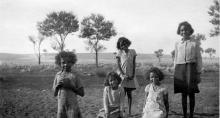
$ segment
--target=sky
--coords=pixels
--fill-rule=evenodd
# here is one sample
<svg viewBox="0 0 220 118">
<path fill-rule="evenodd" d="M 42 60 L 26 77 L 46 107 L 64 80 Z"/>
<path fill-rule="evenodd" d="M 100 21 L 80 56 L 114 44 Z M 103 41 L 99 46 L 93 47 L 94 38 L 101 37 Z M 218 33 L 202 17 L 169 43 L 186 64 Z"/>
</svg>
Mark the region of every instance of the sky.
<svg viewBox="0 0 220 118">
<path fill-rule="evenodd" d="M 209 7 L 213 4 L 213 0 L 1 0 L 0 3 L 0 42 L 0 53 L 20 53 L 18 54 L 34 53 L 33 44 L 29 41 L 28 36 L 33 36 L 37 37 L 38 33 L 36 23 L 43 21 L 46 17 L 46 15 L 54 11 L 64 11 L 71 12 L 78 17 L 79 23 L 85 17 L 89 16 L 92 13 L 102 14 L 106 19 L 114 23 L 117 34 L 108 41 L 100 41 L 107 49 L 103 52 L 117 52 L 116 43 L 119 37 L 124 36 L 128 38 L 132 43 L 130 48 L 135 49 L 137 53 L 152 53 L 159 49 L 163 49 L 165 54 L 169 54 L 174 48 L 174 43 L 182 38 L 175 33 L 179 23 L 183 21 L 187 21 L 191 24 L 195 31 L 194 33 L 204 34 L 207 40 L 202 42 L 202 48 L 206 49 L 210 47 L 215 49 L 217 52 L 216 56 L 219 56 L 219 37 L 209 37 L 209 33 L 213 26 L 209 23 L 210 17 L 207 12 Z M 70 50 L 75 49 L 77 53 L 81 53 L 90 52 L 85 49 L 86 46 L 85 39 L 78 38 L 79 31 L 67 36 L 66 43 L 66 48 Z M 42 44 L 42 50 L 45 49 L 49 52 L 56 52 L 51 48 L 52 38 L 47 38 Z"/>
</svg>

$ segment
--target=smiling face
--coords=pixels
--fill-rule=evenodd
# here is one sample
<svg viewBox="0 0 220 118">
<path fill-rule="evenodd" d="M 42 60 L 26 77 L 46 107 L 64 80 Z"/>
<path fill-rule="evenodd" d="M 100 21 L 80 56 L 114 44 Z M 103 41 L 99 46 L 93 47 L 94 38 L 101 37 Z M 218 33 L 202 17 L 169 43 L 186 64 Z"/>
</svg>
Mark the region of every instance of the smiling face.
<svg viewBox="0 0 220 118">
<path fill-rule="evenodd" d="M 73 65 L 69 59 L 67 58 L 61 58 L 61 67 L 64 72 L 70 72 L 71 70 L 72 65 Z"/>
<path fill-rule="evenodd" d="M 182 25 L 180 28 L 180 35 L 184 38 L 188 38 L 190 36 L 190 32 L 189 27 L 185 26 L 187 25 Z"/>
<path fill-rule="evenodd" d="M 128 45 L 126 41 L 121 41 L 120 46 L 122 50 L 128 50 Z"/>
<path fill-rule="evenodd" d="M 119 83 L 117 79 L 111 76 L 109 76 L 109 83 L 112 88 L 117 88 L 118 87 L 118 83 Z"/>
<path fill-rule="evenodd" d="M 159 82 L 159 77 L 156 73 L 152 72 L 150 74 L 150 80 L 153 84 L 157 85 L 161 82 Z"/>
</svg>

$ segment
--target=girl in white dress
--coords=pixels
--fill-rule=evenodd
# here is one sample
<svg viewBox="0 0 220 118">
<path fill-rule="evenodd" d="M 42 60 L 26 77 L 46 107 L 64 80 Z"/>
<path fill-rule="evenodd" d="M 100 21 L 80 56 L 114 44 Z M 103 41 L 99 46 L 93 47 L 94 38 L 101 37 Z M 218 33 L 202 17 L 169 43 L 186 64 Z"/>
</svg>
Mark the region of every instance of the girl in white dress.
<svg viewBox="0 0 220 118">
<path fill-rule="evenodd" d="M 147 75 L 147 79 L 150 79 L 151 83 L 146 86 L 145 91 L 145 103 L 143 111 L 143 115 L 142 118 L 168 118 L 169 107 L 168 96 L 168 92 L 166 88 L 160 82 L 164 77 L 163 73 L 157 68 L 156 67 L 152 67 L 148 72 Z"/>
</svg>

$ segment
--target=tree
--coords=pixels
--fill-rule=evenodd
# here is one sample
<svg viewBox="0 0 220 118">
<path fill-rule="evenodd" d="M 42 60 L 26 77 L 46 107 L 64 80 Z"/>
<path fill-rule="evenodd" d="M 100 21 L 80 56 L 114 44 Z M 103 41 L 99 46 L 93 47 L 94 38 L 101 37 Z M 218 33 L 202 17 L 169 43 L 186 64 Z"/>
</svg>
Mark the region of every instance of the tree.
<svg viewBox="0 0 220 118">
<path fill-rule="evenodd" d="M 206 39 L 205 35 L 203 34 L 198 33 L 193 35 L 192 34 L 192 38 L 200 43 L 199 44 L 199 45 L 201 53 L 205 52 L 204 51 L 202 47 L 201 46 L 201 41 L 205 41 Z"/>
<path fill-rule="evenodd" d="M 163 55 L 163 49 L 158 49 L 158 50 L 154 52 L 156 56 L 158 58 L 159 64 L 161 62 L 161 58 Z"/>
<path fill-rule="evenodd" d="M 212 19 L 209 21 L 214 27 L 215 28 L 210 31 L 210 35 L 211 37 L 218 36 L 220 32 L 220 27 L 219 29 L 220 21 L 220 6 L 218 5 L 220 5 L 218 0 L 213 0 L 214 4 L 209 7 L 209 9 L 208 13 L 211 17 Z"/>
<path fill-rule="evenodd" d="M 216 50 L 212 48 L 207 48 L 205 51 L 205 53 L 209 54 L 210 58 L 211 59 L 212 59 L 212 55 L 216 53 Z"/>
<path fill-rule="evenodd" d="M 53 41 L 54 39 L 56 43 L 56 48 L 52 47 L 54 49 L 58 51 L 63 51 L 65 47 L 65 40 L 68 35 L 79 30 L 79 24 L 77 19 L 75 15 L 70 12 L 61 11 L 59 12 L 53 12 L 47 15 L 46 19 L 44 21 L 40 22 L 37 23 L 37 26 L 40 33 L 44 36 L 49 37 L 53 37 Z"/>
<path fill-rule="evenodd" d="M 38 59 L 38 63 L 40 66 L 41 62 L 41 45 L 43 41 L 45 38 L 41 35 L 40 35 L 36 38 L 33 36 L 28 36 L 29 40 L 33 43 L 34 47 L 34 52 L 36 55 Z"/>
<path fill-rule="evenodd" d="M 100 41 L 109 41 L 111 37 L 116 35 L 116 32 L 113 26 L 113 23 L 109 21 L 106 20 L 103 15 L 97 14 L 92 14 L 89 16 L 84 18 L 81 23 L 80 35 L 78 35 L 82 38 L 86 38 L 89 40 L 85 43 L 89 46 L 85 48 L 90 51 L 92 52 L 94 51 L 95 53 L 96 67 L 98 67 L 98 53 L 103 50 L 106 49 L 103 45 L 100 44 Z"/>
</svg>

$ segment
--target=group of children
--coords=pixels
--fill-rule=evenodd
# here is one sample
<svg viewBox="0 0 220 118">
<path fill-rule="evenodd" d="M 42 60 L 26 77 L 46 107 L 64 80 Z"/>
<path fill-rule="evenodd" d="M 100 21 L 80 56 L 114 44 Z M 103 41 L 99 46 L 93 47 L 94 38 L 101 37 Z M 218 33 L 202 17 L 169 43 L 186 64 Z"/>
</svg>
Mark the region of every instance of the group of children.
<svg viewBox="0 0 220 118">
<path fill-rule="evenodd" d="M 117 46 L 118 52 L 116 56 L 118 68 L 118 70 L 108 73 L 104 85 L 105 85 L 103 93 L 103 106 L 104 108 L 100 110 L 98 117 L 103 118 L 126 118 L 124 105 L 125 95 L 128 99 L 128 115 L 131 115 L 132 97 L 132 91 L 136 89 L 139 85 L 135 76 L 136 60 L 137 55 L 134 49 L 128 49 L 131 43 L 126 37 L 122 37 L 118 39 Z M 183 37 L 180 42 L 179 40 L 175 45 L 175 55 L 174 64 L 175 68 L 174 77 L 174 93 L 182 93 L 183 118 L 187 118 L 187 95 L 190 99 L 190 118 L 193 118 L 193 114 L 195 105 L 195 93 L 198 93 L 199 91 L 198 85 L 201 80 L 200 79 L 202 61 L 199 44 L 200 43 L 190 37 L 193 33 L 193 29 L 187 21 L 180 23 L 176 33 Z M 72 52 L 64 52 L 59 53 L 55 58 L 56 60 L 56 64 L 60 66 L 62 70 L 56 74 L 53 86 L 54 94 L 58 99 L 58 105 L 57 118 L 82 118 L 82 117 L 77 100 L 77 95 L 84 96 L 84 90 L 79 78 L 78 78 L 77 74 L 71 72 L 71 68 L 76 62 L 76 55 Z M 160 81 L 164 79 L 164 75 L 161 70 L 156 67 L 152 67 L 147 73 L 146 79 L 150 80 L 150 83 L 146 86 L 144 90 L 145 96 L 144 106 L 142 116 L 142 118 L 168 118 L 169 108 L 168 91 L 165 85 L 161 84 Z"/>
</svg>

